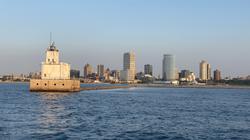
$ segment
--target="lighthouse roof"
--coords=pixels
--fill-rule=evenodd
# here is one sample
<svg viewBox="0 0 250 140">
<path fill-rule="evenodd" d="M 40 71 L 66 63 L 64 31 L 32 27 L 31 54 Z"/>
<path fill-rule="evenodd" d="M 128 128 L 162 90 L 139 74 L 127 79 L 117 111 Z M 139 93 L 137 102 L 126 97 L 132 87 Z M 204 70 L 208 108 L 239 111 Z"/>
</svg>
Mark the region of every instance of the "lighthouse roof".
<svg viewBox="0 0 250 140">
<path fill-rule="evenodd" d="M 51 51 L 58 51 L 58 50 L 55 45 L 55 42 L 54 41 L 50 43 L 48 50 Z"/>
</svg>

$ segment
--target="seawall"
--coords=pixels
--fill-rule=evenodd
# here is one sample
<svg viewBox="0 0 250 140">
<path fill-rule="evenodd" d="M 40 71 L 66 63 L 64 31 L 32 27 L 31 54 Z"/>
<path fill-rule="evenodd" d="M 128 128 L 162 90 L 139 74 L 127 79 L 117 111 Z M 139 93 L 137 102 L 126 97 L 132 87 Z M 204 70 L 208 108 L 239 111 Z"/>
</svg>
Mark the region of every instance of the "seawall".
<svg viewBox="0 0 250 140">
<path fill-rule="evenodd" d="M 45 91 L 56 92 L 73 92 L 80 91 L 80 81 L 78 80 L 52 80 L 36 79 L 31 79 L 30 82 L 30 91 L 34 91 L 41 92 Z"/>
</svg>

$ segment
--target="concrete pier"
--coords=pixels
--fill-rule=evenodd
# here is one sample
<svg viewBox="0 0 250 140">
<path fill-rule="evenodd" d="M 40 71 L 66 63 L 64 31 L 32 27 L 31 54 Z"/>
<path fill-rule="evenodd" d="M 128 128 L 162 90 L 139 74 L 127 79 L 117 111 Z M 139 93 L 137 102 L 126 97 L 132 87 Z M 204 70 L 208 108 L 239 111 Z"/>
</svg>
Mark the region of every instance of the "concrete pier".
<svg viewBox="0 0 250 140">
<path fill-rule="evenodd" d="M 101 90 L 116 89 L 123 89 L 132 87 L 128 85 L 126 86 L 119 86 L 115 85 L 113 86 L 100 86 L 88 87 L 84 87 L 80 88 L 81 91 L 94 90 Z"/>
<path fill-rule="evenodd" d="M 75 92 L 80 91 L 80 81 L 78 80 L 54 80 L 36 79 L 32 79 L 30 82 L 30 91 L 41 92 Z"/>
</svg>

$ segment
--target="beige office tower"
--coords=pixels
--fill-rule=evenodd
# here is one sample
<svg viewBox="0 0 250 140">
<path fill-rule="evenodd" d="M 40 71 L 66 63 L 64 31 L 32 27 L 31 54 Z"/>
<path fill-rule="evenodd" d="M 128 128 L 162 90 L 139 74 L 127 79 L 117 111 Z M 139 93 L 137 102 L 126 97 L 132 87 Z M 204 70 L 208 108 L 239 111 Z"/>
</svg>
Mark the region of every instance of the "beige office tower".
<svg viewBox="0 0 250 140">
<path fill-rule="evenodd" d="M 209 64 L 207 64 L 207 80 L 211 80 L 211 65 Z"/>
<path fill-rule="evenodd" d="M 123 58 L 123 70 L 121 74 L 121 80 L 124 81 L 133 81 L 135 80 L 136 68 L 135 57 L 135 53 L 133 52 L 126 52 L 128 53 L 124 53 Z"/>
<path fill-rule="evenodd" d="M 212 79 L 211 78 L 211 65 L 207 63 L 207 62 L 203 60 L 202 62 L 201 60 L 200 67 L 200 80 L 205 81 Z"/>
<path fill-rule="evenodd" d="M 86 78 L 93 73 L 93 69 L 91 65 L 90 64 L 86 64 L 84 67 L 84 78 Z"/>
</svg>

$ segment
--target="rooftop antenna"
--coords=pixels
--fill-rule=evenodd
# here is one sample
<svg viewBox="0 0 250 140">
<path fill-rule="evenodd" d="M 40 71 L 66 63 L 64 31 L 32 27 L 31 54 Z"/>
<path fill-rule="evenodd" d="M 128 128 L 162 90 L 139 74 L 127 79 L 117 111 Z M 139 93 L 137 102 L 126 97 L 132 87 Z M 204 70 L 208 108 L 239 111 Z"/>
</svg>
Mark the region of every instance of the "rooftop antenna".
<svg viewBox="0 0 250 140">
<path fill-rule="evenodd" d="M 52 45 L 52 32 L 50 32 L 50 45 Z"/>
<path fill-rule="evenodd" d="M 52 40 L 52 32 L 50 32 L 50 39 L 49 50 L 57 50 L 55 46 L 55 44 Z"/>
</svg>

